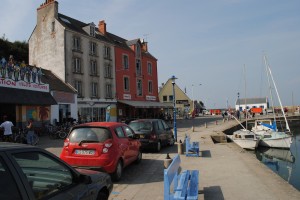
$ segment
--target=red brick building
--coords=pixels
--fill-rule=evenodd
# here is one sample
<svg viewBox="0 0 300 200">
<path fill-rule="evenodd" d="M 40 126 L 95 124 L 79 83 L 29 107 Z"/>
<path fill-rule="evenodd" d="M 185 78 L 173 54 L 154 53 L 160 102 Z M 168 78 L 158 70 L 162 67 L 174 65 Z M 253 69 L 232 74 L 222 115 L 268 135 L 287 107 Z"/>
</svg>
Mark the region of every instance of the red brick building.
<svg viewBox="0 0 300 200">
<path fill-rule="evenodd" d="M 99 21 L 99 29 L 103 35 L 106 35 L 112 41 L 114 41 L 115 59 L 116 81 L 117 116 L 119 121 L 125 121 L 126 119 L 141 118 L 150 118 L 159 117 L 160 109 L 164 106 L 159 102 L 158 93 L 157 59 L 153 56 L 152 56 L 148 50 L 147 42 L 139 39 L 132 40 L 128 40 L 112 34 L 106 31 L 106 25 L 104 21 Z"/>
</svg>

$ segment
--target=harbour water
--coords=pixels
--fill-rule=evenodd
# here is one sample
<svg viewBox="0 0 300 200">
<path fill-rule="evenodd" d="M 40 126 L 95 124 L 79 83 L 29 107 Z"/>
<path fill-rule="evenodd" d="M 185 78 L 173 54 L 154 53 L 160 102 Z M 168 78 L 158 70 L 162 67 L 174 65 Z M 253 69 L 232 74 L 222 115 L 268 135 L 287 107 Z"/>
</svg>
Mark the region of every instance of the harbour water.
<svg viewBox="0 0 300 200">
<path fill-rule="evenodd" d="M 255 152 L 257 159 L 259 160 L 280 176 L 290 184 L 294 187 L 300 191 L 300 127 L 298 126 L 299 127 L 294 127 L 292 128 L 292 132 L 294 135 L 292 144 L 290 150 L 270 148 L 258 148 Z"/>
</svg>

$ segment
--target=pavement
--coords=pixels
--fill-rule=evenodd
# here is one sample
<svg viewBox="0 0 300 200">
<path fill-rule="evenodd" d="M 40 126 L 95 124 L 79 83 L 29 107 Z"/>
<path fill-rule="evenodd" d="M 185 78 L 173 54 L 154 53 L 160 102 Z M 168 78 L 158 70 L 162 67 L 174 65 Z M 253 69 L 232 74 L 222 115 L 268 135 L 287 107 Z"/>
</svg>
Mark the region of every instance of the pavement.
<svg viewBox="0 0 300 200">
<path fill-rule="evenodd" d="M 205 125 L 197 126 L 191 126 L 182 124 L 184 128 L 178 128 L 178 139 L 183 141 L 186 134 L 190 136 L 192 141 L 200 141 L 200 157 L 188 157 L 181 155 L 181 169 L 199 170 L 200 174 L 199 179 L 199 199 L 212 200 L 220 200 L 224 199 L 235 200 L 253 200 L 266 200 L 270 199 L 275 200 L 287 199 L 292 200 L 300 200 L 300 192 L 259 161 L 252 152 L 246 151 L 233 143 L 214 143 L 211 138 L 211 135 L 223 135 L 223 131 L 237 125 L 235 120 L 225 121 L 219 120 L 217 123 L 211 122 Z M 137 165 L 132 165 L 125 168 L 121 182 L 114 183 L 114 187 L 109 199 L 112 200 L 163 200 L 163 165 L 167 152 L 173 158 L 177 153 L 177 145 L 165 148 L 159 153 L 144 152 L 142 162 Z M 39 145 L 53 153 L 59 155 L 63 144 L 63 140 L 49 140 L 41 138 Z M 185 121 L 182 119 L 178 126 Z"/>
</svg>

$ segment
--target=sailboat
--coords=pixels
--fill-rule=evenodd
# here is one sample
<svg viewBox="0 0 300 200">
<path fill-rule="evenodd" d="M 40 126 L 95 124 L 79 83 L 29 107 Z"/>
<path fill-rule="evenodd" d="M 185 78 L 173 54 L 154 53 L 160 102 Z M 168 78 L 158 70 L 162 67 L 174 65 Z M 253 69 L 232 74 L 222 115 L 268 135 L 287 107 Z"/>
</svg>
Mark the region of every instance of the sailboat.
<svg viewBox="0 0 300 200">
<path fill-rule="evenodd" d="M 287 119 L 280 99 L 279 95 L 270 67 L 267 62 L 266 56 L 264 56 L 264 60 L 268 79 L 270 95 L 272 104 L 273 111 L 273 115 L 274 117 L 273 122 L 268 121 L 270 122 L 265 123 L 261 122 L 255 122 L 255 127 L 251 130 L 260 138 L 259 145 L 261 146 L 279 148 L 289 149 L 291 145 L 292 141 L 292 137 Z M 280 104 L 281 110 L 285 120 L 286 126 L 286 131 L 278 131 L 276 123 L 276 118 L 274 108 L 274 104 L 272 94 L 270 78 L 271 77 L 272 82 L 276 92 L 278 100 Z"/>
<path fill-rule="evenodd" d="M 256 148 L 257 148 L 259 140 L 256 138 L 256 134 L 251 131 L 247 129 L 247 116 L 246 119 L 246 128 L 240 123 L 238 119 L 237 119 L 233 116 L 235 120 L 237 120 L 240 125 L 241 125 L 243 129 L 238 130 L 232 133 L 234 134 L 230 135 L 227 135 L 227 137 L 237 144 L 239 146 L 243 148 L 244 149 L 253 150 Z M 245 92 L 246 90 L 246 76 L 245 78 Z M 244 71 L 246 71 L 245 68 L 244 66 Z M 246 92 L 245 93 L 246 95 Z"/>
</svg>

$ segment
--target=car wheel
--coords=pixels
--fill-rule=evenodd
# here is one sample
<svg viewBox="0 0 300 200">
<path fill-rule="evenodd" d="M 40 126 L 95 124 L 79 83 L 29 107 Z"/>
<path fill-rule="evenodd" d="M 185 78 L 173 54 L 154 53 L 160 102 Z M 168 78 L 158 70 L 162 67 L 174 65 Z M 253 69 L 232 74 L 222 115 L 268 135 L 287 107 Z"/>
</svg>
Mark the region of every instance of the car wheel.
<svg viewBox="0 0 300 200">
<path fill-rule="evenodd" d="M 97 200 L 108 200 L 109 195 L 106 193 L 102 191 L 101 191 L 98 193 Z"/>
<path fill-rule="evenodd" d="M 115 171 L 112 175 L 112 179 L 115 181 L 119 181 L 121 178 L 123 170 L 123 168 L 121 160 L 119 160 L 116 167 Z"/>
<path fill-rule="evenodd" d="M 156 145 L 155 150 L 156 152 L 160 152 L 161 148 L 161 142 L 159 140 Z"/>
<path fill-rule="evenodd" d="M 135 161 L 135 164 L 139 164 L 142 160 L 142 154 L 141 150 L 139 150 L 137 158 Z"/>
</svg>

